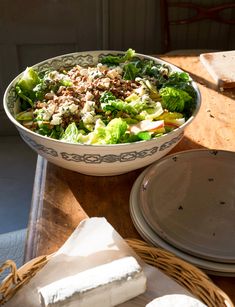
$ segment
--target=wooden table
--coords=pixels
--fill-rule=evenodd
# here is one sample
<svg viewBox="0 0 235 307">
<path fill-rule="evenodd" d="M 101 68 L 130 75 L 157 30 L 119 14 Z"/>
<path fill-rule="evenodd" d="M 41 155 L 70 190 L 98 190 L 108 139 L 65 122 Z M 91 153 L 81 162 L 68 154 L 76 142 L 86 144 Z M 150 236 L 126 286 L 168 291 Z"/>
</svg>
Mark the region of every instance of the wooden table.
<svg viewBox="0 0 235 307">
<path fill-rule="evenodd" d="M 81 220 L 89 216 L 104 216 L 124 238 L 141 238 L 133 225 L 129 212 L 129 197 L 132 186 L 142 169 L 122 175 L 109 177 L 95 177 L 79 174 L 56 166 L 39 157 L 37 166 L 30 219 L 29 221 L 28 236 L 25 253 L 25 262 L 40 255 L 48 254 L 57 250 L 66 240 Z M 214 83 L 197 56 L 163 56 L 162 58 L 188 71 L 198 84 L 202 95 L 202 106 L 196 118 L 187 128 L 181 142 L 174 148 L 173 152 L 196 148 L 214 148 L 235 151 L 235 101 L 235 91 L 218 92 Z M 235 304 L 235 278 L 211 276 L 212 280 L 222 289 L 226 292 Z"/>
</svg>

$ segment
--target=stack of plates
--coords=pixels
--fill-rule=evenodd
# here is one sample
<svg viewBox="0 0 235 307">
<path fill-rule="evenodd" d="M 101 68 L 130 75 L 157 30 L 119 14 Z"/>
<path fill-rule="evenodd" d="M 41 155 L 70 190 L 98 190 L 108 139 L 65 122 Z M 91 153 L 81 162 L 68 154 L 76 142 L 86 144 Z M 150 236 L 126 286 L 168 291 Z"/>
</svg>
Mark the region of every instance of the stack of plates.
<svg viewBox="0 0 235 307">
<path fill-rule="evenodd" d="M 201 149 L 203 150 L 191 150 L 167 156 L 148 167 L 137 179 L 133 186 L 130 197 L 130 212 L 135 227 L 143 238 L 153 244 L 171 252 L 177 256 L 205 270 L 210 274 L 229 276 L 235 276 L 235 153 L 227 151 Z"/>
</svg>

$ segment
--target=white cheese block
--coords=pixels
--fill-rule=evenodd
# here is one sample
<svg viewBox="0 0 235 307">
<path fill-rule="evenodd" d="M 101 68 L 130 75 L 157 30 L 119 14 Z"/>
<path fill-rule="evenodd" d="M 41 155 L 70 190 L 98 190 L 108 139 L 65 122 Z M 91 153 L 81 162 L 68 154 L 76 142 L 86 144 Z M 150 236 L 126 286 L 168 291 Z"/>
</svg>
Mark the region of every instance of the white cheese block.
<svg viewBox="0 0 235 307">
<path fill-rule="evenodd" d="M 75 306 L 84 307 L 89 307 L 93 306 L 100 307 L 109 307 L 118 305 L 128 300 L 145 292 L 146 288 L 146 278 L 141 267 L 134 257 L 126 257 L 101 265 L 95 267 L 71 276 L 59 280 L 39 289 L 40 300 L 43 307 L 47 307 L 51 306 L 56 307 L 62 306 L 71 307 Z"/>
<path fill-rule="evenodd" d="M 194 298 L 186 295 L 180 294 L 174 294 L 170 295 L 166 295 L 155 299 L 146 305 L 146 307 L 206 307 L 206 305 Z"/>
</svg>

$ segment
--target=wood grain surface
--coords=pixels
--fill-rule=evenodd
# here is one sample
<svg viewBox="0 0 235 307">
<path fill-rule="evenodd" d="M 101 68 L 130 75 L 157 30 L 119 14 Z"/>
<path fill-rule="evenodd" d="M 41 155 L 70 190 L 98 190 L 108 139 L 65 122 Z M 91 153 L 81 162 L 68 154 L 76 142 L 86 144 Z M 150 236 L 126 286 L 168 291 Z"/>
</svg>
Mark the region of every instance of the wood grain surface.
<svg viewBox="0 0 235 307">
<path fill-rule="evenodd" d="M 64 169 L 47 162 L 39 156 L 34 188 L 32 207 L 28 231 L 28 238 L 25 253 L 25 262 L 37 256 L 51 253 L 57 250 L 66 240 L 81 220 L 89 216 L 104 216 L 124 238 L 140 238 L 132 222 L 129 212 L 129 198 L 131 189 L 134 182 L 143 169 L 137 170 L 123 175 L 107 177 L 96 177 L 84 175 Z M 202 106 L 194 121 L 187 127 L 183 139 L 171 152 L 175 152 L 197 148 L 219 149 L 235 151 L 235 123 L 234 119 L 235 111 L 235 92 L 231 90 L 219 92 L 215 83 L 204 67 L 200 62 L 199 57 L 193 56 L 165 56 L 161 58 L 180 67 L 188 72 L 197 83 L 200 89 L 202 97 Z M 235 304 L 235 278 L 211 276 L 214 282 L 228 294 Z"/>
</svg>

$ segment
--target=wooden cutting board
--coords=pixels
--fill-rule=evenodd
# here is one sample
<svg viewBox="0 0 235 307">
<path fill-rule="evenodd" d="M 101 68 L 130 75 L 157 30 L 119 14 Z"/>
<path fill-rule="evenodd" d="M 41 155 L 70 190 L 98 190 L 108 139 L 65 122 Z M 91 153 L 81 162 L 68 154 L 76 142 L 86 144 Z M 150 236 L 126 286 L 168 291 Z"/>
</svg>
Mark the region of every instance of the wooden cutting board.
<svg viewBox="0 0 235 307">
<path fill-rule="evenodd" d="M 235 88 L 235 51 L 222 51 L 224 52 L 219 52 L 205 53 L 200 55 L 200 60 L 211 75 L 217 84 L 220 89 L 233 88 Z"/>
</svg>

